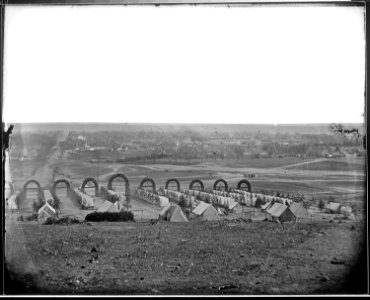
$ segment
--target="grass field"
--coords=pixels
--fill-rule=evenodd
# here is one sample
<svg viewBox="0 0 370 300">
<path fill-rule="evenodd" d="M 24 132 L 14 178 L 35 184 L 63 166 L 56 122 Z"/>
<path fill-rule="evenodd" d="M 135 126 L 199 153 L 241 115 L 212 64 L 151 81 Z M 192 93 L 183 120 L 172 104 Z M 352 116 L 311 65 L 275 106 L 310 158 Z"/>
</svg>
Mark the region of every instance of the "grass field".
<svg viewBox="0 0 370 300">
<path fill-rule="evenodd" d="M 159 208 L 141 201 L 132 200 L 134 213 L 138 223 L 93 223 L 89 225 L 39 225 L 34 222 L 16 222 L 17 213 L 7 217 L 7 260 L 17 278 L 23 281 L 30 277 L 32 287 L 43 293 L 111 294 L 285 294 L 339 293 L 354 292 L 355 284 L 345 284 L 348 279 L 354 278 L 350 273 L 363 246 L 363 224 L 359 222 L 365 215 L 356 216 L 357 222 L 343 221 L 330 221 L 334 216 L 317 214 L 312 222 L 283 225 L 262 221 L 265 215 L 256 211 L 254 221 L 250 223 L 232 221 L 203 223 L 191 222 L 182 224 L 164 223 L 152 225 L 148 222 L 141 222 L 158 216 Z M 253 178 L 248 178 L 254 191 L 265 191 L 289 193 L 303 193 L 309 200 L 312 196 L 327 201 L 332 198 L 345 205 L 355 203 L 362 207 L 365 203 L 366 179 L 363 160 L 325 159 L 306 161 L 299 159 L 264 159 L 240 161 L 210 161 L 190 165 L 152 164 L 92 163 L 85 159 L 59 159 L 57 152 L 48 162 L 14 161 L 11 165 L 12 178 L 18 191 L 29 178 L 36 178 L 45 189 L 49 186 L 53 170 L 58 169 L 57 178 L 66 178 L 77 188 L 86 177 L 96 177 L 101 185 L 106 186 L 109 178 L 116 173 L 124 173 L 129 179 L 131 192 L 137 187 L 142 179 L 147 176 L 153 178 L 157 186 L 164 186 L 167 179 L 178 178 L 182 188 L 187 188 L 192 179 L 201 179 L 207 187 L 212 187 L 216 179 L 224 178 L 232 188 L 248 173 L 258 174 Z M 65 196 L 62 202 L 62 215 L 71 215 L 83 218 L 88 212 L 81 210 Z M 32 207 L 32 198 L 22 206 L 29 214 Z M 334 257 L 345 263 L 332 264 Z"/>
<path fill-rule="evenodd" d="M 303 193 L 309 198 L 316 197 L 326 201 L 332 196 L 338 201 L 346 203 L 363 202 L 366 191 L 365 187 L 366 179 L 364 169 L 365 164 L 362 158 L 323 159 L 307 161 L 302 160 L 281 158 L 282 159 L 260 159 L 241 161 L 232 160 L 217 161 L 191 165 L 147 164 L 94 163 L 84 160 L 64 160 L 57 159 L 49 164 L 50 173 L 57 168 L 58 172 L 56 178 L 66 178 L 72 182 L 72 186 L 78 187 L 86 177 L 95 177 L 101 185 L 106 185 L 110 176 L 116 173 L 123 173 L 130 179 L 130 189 L 135 189 L 146 176 L 153 178 L 157 186 L 164 186 L 168 178 L 177 178 L 180 182 L 182 188 L 188 187 L 192 179 L 201 179 L 207 187 L 211 187 L 216 179 L 223 178 L 228 181 L 230 187 L 236 187 L 239 180 L 243 179 L 245 173 L 253 173 L 258 175 L 254 178 L 247 178 L 251 183 L 253 191 L 265 191 L 289 193 Z M 11 170 L 16 189 L 21 188 L 26 180 L 37 177 L 32 175 L 35 170 L 42 170 L 43 166 L 36 162 L 26 161 L 14 161 L 11 165 Z M 40 183 L 46 188 L 49 184 L 50 178 L 44 177 Z"/>
<path fill-rule="evenodd" d="M 21 226 L 26 250 L 36 270 L 33 279 L 34 288 L 38 293 L 55 294 L 221 294 L 301 294 L 352 293 L 356 291 L 356 286 L 346 283 L 350 279 L 350 273 L 357 261 L 359 251 L 363 246 L 362 241 L 364 224 L 351 222 L 317 223 L 282 225 L 270 222 L 235 223 L 231 222 L 221 225 L 217 222 L 161 223 L 154 225 L 147 223 L 94 223 L 90 226 L 86 225 L 40 225 L 29 222 L 11 226 Z M 337 264 L 332 263 L 333 259 L 341 261 Z"/>
<path fill-rule="evenodd" d="M 343 159 L 341 160 L 329 160 L 317 162 L 308 162 L 304 164 L 301 164 L 297 166 L 287 167 L 290 169 L 303 170 L 301 171 L 312 170 L 316 170 L 321 171 L 319 170 L 340 171 L 353 171 L 364 172 L 365 170 L 365 161 L 362 159 Z"/>
</svg>

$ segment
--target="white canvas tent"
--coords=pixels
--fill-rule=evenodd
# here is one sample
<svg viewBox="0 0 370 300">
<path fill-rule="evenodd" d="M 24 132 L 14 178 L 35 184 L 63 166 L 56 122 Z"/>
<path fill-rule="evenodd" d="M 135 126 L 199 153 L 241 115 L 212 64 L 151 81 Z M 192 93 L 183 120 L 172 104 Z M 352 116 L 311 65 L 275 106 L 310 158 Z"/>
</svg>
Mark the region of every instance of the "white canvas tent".
<svg viewBox="0 0 370 300">
<path fill-rule="evenodd" d="M 164 207 L 168 205 L 169 203 L 169 199 L 167 197 L 163 196 L 159 196 L 159 205 L 162 207 Z"/>
<path fill-rule="evenodd" d="M 304 205 L 294 202 L 293 201 L 289 207 L 289 208 L 296 217 L 297 219 L 297 221 L 302 220 L 307 220 L 309 219 L 309 215 L 307 211 L 303 206 Z"/>
<path fill-rule="evenodd" d="M 199 201 L 199 203 L 196 207 L 196 208 L 191 212 L 199 216 L 203 214 L 204 212 L 211 204 L 206 203 L 202 201 Z"/>
<path fill-rule="evenodd" d="M 11 210 L 14 210 L 18 209 L 16 201 L 16 195 L 14 194 L 12 195 L 8 198 L 6 203 L 8 208 Z"/>
<path fill-rule="evenodd" d="M 107 212 L 120 212 L 120 206 L 118 202 L 118 201 L 112 204 L 111 205 L 108 209 Z"/>
<path fill-rule="evenodd" d="M 355 216 L 351 207 L 347 206 L 348 207 L 342 206 L 340 209 L 340 213 L 346 217 L 351 220 L 355 220 Z"/>
<path fill-rule="evenodd" d="M 160 213 L 160 218 L 162 218 L 164 220 L 172 222 L 188 222 L 187 218 L 186 217 L 183 213 L 181 209 L 178 205 L 171 204 L 164 207 Z"/>
<path fill-rule="evenodd" d="M 230 212 L 235 213 L 242 213 L 243 211 L 243 209 L 241 205 L 240 204 L 240 203 L 234 201 L 233 203 L 229 203 L 229 208 L 228 208 Z"/>
<path fill-rule="evenodd" d="M 326 209 L 331 213 L 340 213 L 341 204 L 339 203 L 333 202 L 329 202 L 331 203 L 327 204 Z"/>
<path fill-rule="evenodd" d="M 296 219 L 296 217 L 292 212 L 286 205 L 278 203 L 275 203 L 271 208 L 266 211 L 269 215 L 272 220 L 280 222 L 288 222 L 295 221 Z"/>
<path fill-rule="evenodd" d="M 81 199 L 81 205 L 86 208 L 93 207 L 94 205 L 94 201 L 92 197 L 88 195 L 81 192 L 80 191 Z"/>
<path fill-rule="evenodd" d="M 38 214 L 39 214 L 44 211 L 51 212 L 49 213 L 56 214 L 56 211 L 55 210 L 50 204 L 46 203 L 38 210 Z"/>
<path fill-rule="evenodd" d="M 191 212 L 199 216 L 199 220 L 206 221 L 212 221 L 219 220 L 219 213 L 213 205 L 200 201 L 199 205 Z"/>
<path fill-rule="evenodd" d="M 272 202 L 269 202 L 265 203 L 265 204 L 261 206 L 261 210 L 264 211 L 265 211 L 272 207 L 273 203 Z"/>
<path fill-rule="evenodd" d="M 45 221 L 50 217 L 52 217 L 56 215 L 56 211 L 55 210 L 50 204 L 46 203 L 38 210 L 38 220 L 39 222 L 43 222 Z"/>
<path fill-rule="evenodd" d="M 352 213 L 352 208 L 348 206 L 341 206 L 340 208 L 340 212 L 345 215 L 345 214 L 349 214 Z"/>
</svg>

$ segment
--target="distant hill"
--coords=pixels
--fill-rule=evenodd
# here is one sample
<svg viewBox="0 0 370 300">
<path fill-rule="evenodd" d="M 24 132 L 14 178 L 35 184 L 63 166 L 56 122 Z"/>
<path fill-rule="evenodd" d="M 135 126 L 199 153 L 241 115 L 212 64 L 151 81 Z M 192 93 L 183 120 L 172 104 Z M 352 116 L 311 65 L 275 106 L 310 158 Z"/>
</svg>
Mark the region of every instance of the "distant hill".
<svg viewBox="0 0 370 300">
<path fill-rule="evenodd" d="M 14 131 L 31 132 L 42 132 L 61 131 L 65 132 L 74 131 L 83 131 L 87 132 L 104 131 L 128 131 L 132 132 L 139 131 L 159 131 L 172 132 L 188 130 L 192 130 L 203 133 L 220 132 L 236 133 L 236 132 L 267 133 L 293 133 L 297 132 L 307 134 L 317 134 L 330 133 L 329 124 L 279 124 L 275 125 L 271 124 L 180 124 L 136 123 L 14 123 Z M 344 126 L 350 128 L 358 128 L 361 133 L 365 132 L 363 124 L 358 123 L 348 124 L 343 123 Z"/>
</svg>

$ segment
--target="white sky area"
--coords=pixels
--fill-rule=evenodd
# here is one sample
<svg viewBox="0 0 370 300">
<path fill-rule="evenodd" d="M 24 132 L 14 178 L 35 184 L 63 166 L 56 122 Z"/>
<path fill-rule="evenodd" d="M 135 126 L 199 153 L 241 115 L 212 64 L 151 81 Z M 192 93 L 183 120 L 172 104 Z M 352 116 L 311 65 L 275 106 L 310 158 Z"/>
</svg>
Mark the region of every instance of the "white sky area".
<svg viewBox="0 0 370 300">
<path fill-rule="evenodd" d="M 5 6 L 4 89 L 4 122 L 108 122 L 183 123 L 285 123 L 299 123 L 364 122 L 365 52 L 364 9 L 359 7 L 311 6 L 255 6 L 251 7 L 197 6 Z"/>
</svg>

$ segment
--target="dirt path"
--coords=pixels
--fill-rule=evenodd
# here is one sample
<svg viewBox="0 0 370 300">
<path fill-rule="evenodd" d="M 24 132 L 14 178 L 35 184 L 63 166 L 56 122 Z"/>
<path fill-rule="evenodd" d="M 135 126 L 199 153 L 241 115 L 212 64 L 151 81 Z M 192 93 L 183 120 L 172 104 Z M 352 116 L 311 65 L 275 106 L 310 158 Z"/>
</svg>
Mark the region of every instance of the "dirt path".
<svg viewBox="0 0 370 300">
<path fill-rule="evenodd" d="M 59 217 L 64 217 L 68 216 L 80 219 L 80 220 L 84 220 L 86 216 L 87 215 L 93 211 L 91 210 L 85 210 L 81 209 L 80 204 L 74 201 L 70 198 L 66 196 L 58 196 L 61 201 L 61 207 Z"/>
<path fill-rule="evenodd" d="M 64 131 L 64 134 L 58 138 L 55 146 L 55 150 L 52 153 L 48 159 L 42 166 L 38 167 L 34 175 L 34 176 L 41 184 L 45 184 L 49 183 L 52 179 L 53 175 L 53 168 L 49 166 L 56 162 L 60 159 L 62 153 L 60 148 L 59 146 L 59 142 L 63 141 L 67 137 L 68 133 Z"/>
<path fill-rule="evenodd" d="M 328 159 L 324 158 L 318 158 L 320 159 L 316 159 L 308 161 L 307 161 L 291 164 L 289 164 L 284 166 L 278 167 L 281 168 L 288 168 L 304 165 L 320 162 L 324 161 L 328 161 Z"/>
<path fill-rule="evenodd" d="M 151 205 L 150 203 L 146 203 L 145 201 L 132 197 L 131 202 L 131 207 L 130 212 L 131 210 L 134 214 L 135 220 L 139 221 L 144 220 L 156 219 L 159 217 L 159 213 L 161 209 L 159 206 Z"/>
</svg>

